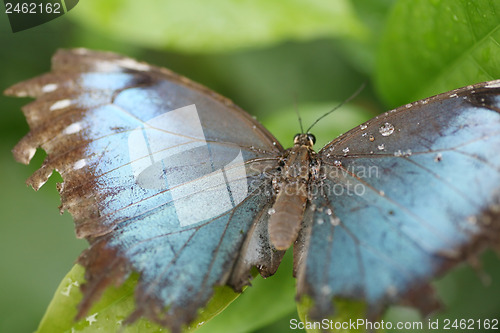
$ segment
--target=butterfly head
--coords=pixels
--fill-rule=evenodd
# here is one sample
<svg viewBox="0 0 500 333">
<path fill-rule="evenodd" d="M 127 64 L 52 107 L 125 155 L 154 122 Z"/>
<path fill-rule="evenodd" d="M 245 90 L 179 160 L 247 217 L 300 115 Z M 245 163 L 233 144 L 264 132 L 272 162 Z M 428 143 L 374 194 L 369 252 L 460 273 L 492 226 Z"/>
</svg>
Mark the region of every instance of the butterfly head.
<svg viewBox="0 0 500 333">
<path fill-rule="evenodd" d="M 301 134 L 296 134 L 294 137 L 294 143 L 295 145 L 306 146 L 310 148 L 312 148 L 316 141 L 316 139 L 314 135 L 310 133 L 299 133 Z"/>
</svg>

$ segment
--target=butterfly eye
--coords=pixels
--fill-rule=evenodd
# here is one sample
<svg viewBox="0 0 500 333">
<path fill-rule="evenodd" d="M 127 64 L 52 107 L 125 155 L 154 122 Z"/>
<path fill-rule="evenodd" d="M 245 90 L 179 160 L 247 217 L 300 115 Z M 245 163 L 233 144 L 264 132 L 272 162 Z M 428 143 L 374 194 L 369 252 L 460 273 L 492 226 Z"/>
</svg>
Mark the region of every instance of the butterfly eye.
<svg viewBox="0 0 500 333">
<path fill-rule="evenodd" d="M 293 139 L 294 143 L 298 143 L 299 142 L 299 138 L 301 134 L 299 133 L 294 136 L 294 141 Z"/>
<path fill-rule="evenodd" d="M 316 139 L 314 135 L 309 133 L 307 135 L 309 140 L 314 144 L 316 143 Z"/>
</svg>

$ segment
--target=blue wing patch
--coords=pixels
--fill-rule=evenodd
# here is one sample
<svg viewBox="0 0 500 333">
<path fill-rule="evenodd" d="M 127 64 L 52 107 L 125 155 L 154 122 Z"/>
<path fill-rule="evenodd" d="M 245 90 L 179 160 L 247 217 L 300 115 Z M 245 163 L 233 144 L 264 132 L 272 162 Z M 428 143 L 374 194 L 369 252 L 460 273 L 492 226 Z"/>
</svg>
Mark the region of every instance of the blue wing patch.
<svg viewBox="0 0 500 333">
<path fill-rule="evenodd" d="M 500 83 L 496 81 L 457 90 L 414 103 L 383 114 L 352 130 L 327 145 L 318 153 L 322 164 L 320 181 L 312 185 L 310 206 L 298 244 L 304 258 L 295 261 L 299 296 L 308 294 L 317 302 L 312 314 L 317 317 L 327 316 L 332 310 L 332 298 L 340 297 L 363 299 L 367 301 L 371 315 L 379 314 L 385 305 L 395 302 L 416 305 L 424 314 L 435 310 L 439 305 L 430 292 L 429 280 L 446 269 L 472 255 L 488 244 L 498 246 L 500 235 L 498 221 L 500 210 L 500 103 Z"/>
</svg>

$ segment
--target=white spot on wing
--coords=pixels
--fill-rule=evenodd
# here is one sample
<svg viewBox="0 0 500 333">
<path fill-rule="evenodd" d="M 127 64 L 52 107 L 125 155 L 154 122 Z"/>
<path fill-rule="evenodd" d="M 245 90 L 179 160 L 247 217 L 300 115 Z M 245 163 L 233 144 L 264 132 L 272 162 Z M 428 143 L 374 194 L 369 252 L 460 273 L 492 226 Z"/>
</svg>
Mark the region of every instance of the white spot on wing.
<svg viewBox="0 0 500 333">
<path fill-rule="evenodd" d="M 48 109 L 51 111 L 53 111 L 65 108 L 71 105 L 72 101 L 68 99 L 64 99 L 56 102 Z"/>
<path fill-rule="evenodd" d="M 126 58 L 117 61 L 118 64 L 123 67 L 140 71 L 148 71 L 150 70 L 150 66 L 146 64 L 142 63 L 140 63 L 131 59 Z"/>
<path fill-rule="evenodd" d="M 29 94 L 25 91 L 17 91 L 16 93 L 15 91 L 15 96 L 18 97 L 27 97 L 28 95 Z"/>
<path fill-rule="evenodd" d="M 140 71 L 148 71 L 152 68 L 149 65 L 142 63 L 136 61 L 131 59 L 125 58 L 126 59 L 121 59 L 110 61 L 101 61 L 94 63 L 94 65 L 97 71 L 109 72 L 114 71 L 118 71 L 122 68 L 125 68 Z"/>
<path fill-rule="evenodd" d="M 77 54 L 83 55 L 88 54 L 88 50 L 84 48 L 76 48 L 78 49 L 73 49 L 73 52 Z"/>
<path fill-rule="evenodd" d="M 487 88 L 500 88 L 500 80 L 495 80 L 497 81 L 492 81 L 488 83 L 483 87 Z"/>
<path fill-rule="evenodd" d="M 82 130 L 82 126 L 80 122 L 75 122 L 77 123 L 74 123 L 65 128 L 62 133 L 66 135 L 73 134 L 78 132 Z"/>
<path fill-rule="evenodd" d="M 85 160 L 86 159 L 83 159 L 76 161 L 73 166 L 74 171 L 75 170 L 78 170 L 86 166 L 87 164 Z"/>
<path fill-rule="evenodd" d="M 48 93 L 54 91 L 58 88 L 58 85 L 54 83 L 50 83 L 42 87 L 41 91 L 44 93 Z"/>
<path fill-rule="evenodd" d="M 36 153 L 36 149 L 34 148 L 29 148 L 28 151 L 28 160 L 31 160 L 35 154 Z"/>
<path fill-rule="evenodd" d="M 93 64 L 94 66 L 96 71 L 103 72 L 108 72 L 117 71 L 119 67 L 118 64 L 112 62 L 106 61 L 97 61 Z"/>
</svg>

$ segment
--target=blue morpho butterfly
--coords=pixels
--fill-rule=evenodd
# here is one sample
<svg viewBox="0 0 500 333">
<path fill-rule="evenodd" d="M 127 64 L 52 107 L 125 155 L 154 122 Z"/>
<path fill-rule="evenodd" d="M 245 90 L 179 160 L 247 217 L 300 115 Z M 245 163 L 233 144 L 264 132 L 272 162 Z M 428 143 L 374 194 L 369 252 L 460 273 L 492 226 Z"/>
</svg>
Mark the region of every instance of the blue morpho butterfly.
<svg viewBox="0 0 500 333">
<path fill-rule="evenodd" d="M 6 91 L 8 95 L 37 97 L 36 101 L 22 108 L 32 131 L 13 149 L 16 160 L 28 164 L 39 146 L 49 153 L 45 162 L 27 182 L 38 190 L 56 169 L 65 180 L 59 187 L 63 205 L 74 217 L 78 237 L 85 237 L 91 245 L 77 261 L 87 268 L 79 312 L 81 318 L 108 285 L 123 283 L 133 270 L 141 274 L 136 291 L 136 308 L 128 322 L 144 316 L 177 332 L 196 317 L 198 309 L 207 304 L 216 285 L 229 285 L 238 291 L 249 282 L 254 265 L 264 277 L 274 274 L 286 249 L 293 244 L 298 297 L 308 295 L 315 302 L 309 313 L 313 319 L 331 315 L 333 297 L 359 298 L 368 302 L 368 316 L 378 315 L 390 303 L 412 304 L 427 314 L 438 306 L 429 284 L 430 279 L 489 245 L 498 247 L 500 233 L 500 80 L 477 84 L 425 99 L 382 114 L 330 142 L 317 153 L 313 152 L 314 136 L 306 132 L 295 137 L 293 148 L 285 150 L 263 126 L 229 100 L 170 71 L 110 53 L 76 49 L 56 52 L 50 73 L 16 85 Z"/>
</svg>

